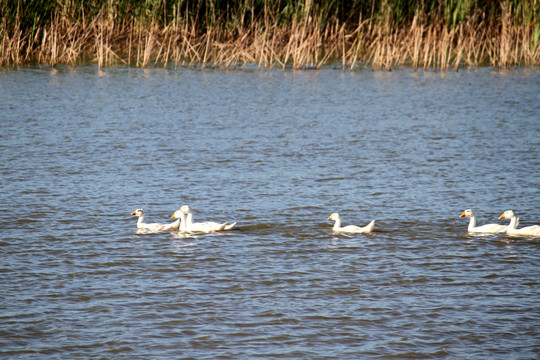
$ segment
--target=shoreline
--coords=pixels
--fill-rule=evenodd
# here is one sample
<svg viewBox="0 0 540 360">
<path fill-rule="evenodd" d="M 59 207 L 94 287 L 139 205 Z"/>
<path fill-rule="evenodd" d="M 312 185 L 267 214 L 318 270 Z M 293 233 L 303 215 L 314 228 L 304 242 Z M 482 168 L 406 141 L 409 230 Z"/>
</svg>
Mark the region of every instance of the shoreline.
<svg viewBox="0 0 540 360">
<path fill-rule="evenodd" d="M 344 68 L 339 63 L 331 64 L 325 64 L 317 68 L 308 68 L 296 69 L 290 64 L 284 67 L 261 67 L 254 63 L 247 63 L 232 67 L 214 66 L 208 63 L 204 67 L 200 64 L 178 64 L 170 63 L 165 66 L 161 63 L 156 64 L 150 63 L 145 67 L 121 63 L 115 64 L 109 66 L 101 67 L 95 62 L 87 61 L 82 61 L 74 64 L 62 63 L 53 64 L 39 63 L 28 63 L 16 65 L 0 65 L 0 72 L 4 72 L 24 70 L 35 70 L 50 71 L 71 72 L 80 70 L 89 71 L 94 71 L 106 73 L 110 71 L 134 71 L 155 70 L 174 71 L 178 70 L 201 71 L 242 72 L 270 72 L 274 71 L 295 72 L 313 72 L 330 70 L 353 73 L 372 72 L 372 73 L 383 72 L 408 72 L 412 74 L 425 74 L 432 73 L 448 74 L 453 73 L 457 74 L 462 73 L 493 72 L 501 74 L 520 73 L 527 73 L 536 74 L 540 72 L 540 66 L 533 65 L 529 66 L 521 66 L 493 67 L 489 65 L 469 66 L 461 66 L 457 68 L 415 68 L 409 65 L 400 65 L 388 70 L 384 68 L 375 68 L 371 66 L 363 64 L 359 66 L 355 66 L 354 69 Z"/>
</svg>

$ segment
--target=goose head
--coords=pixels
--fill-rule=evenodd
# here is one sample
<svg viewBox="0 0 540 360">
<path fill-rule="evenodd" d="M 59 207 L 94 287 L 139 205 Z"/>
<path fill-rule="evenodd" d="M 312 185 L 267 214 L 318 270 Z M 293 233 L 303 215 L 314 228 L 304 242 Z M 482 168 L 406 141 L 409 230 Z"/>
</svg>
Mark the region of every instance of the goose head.
<svg viewBox="0 0 540 360">
<path fill-rule="evenodd" d="M 137 209 L 131 213 L 131 215 L 135 215 L 139 217 L 143 215 L 144 213 L 143 214 L 143 209 Z"/>
<path fill-rule="evenodd" d="M 474 214 L 472 210 L 471 209 L 467 209 L 465 210 L 461 213 L 460 217 L 470 217 L 474 216 Z"/>
<path fill-rule="evenodd" d="M 515 215 L 513 211 L 511 210 L 507 210 L 498 218 L 501 219 L 511 219 L 515 217 Z"/>
<path fill-rule="evenodd" d="M 336 220 L 340 219 L 340 217 L 338 213 L 334 213 L 328 217 L 328 220 Z"/>
<path fill-rule="evenodd" d="M 175 211 L 171 217 L 172 219 L 177 218 L 182 218 L 183 214 L 184 213 L 180 210 L 176 210 L 178 211 Z"/>
<path fill-rule="evenodd" d="M 180 209 L 180 211 L 187 215 L 187 213 L 188 215 L 191 211 L 188 205 L 183 205 Z"/>
</svg>

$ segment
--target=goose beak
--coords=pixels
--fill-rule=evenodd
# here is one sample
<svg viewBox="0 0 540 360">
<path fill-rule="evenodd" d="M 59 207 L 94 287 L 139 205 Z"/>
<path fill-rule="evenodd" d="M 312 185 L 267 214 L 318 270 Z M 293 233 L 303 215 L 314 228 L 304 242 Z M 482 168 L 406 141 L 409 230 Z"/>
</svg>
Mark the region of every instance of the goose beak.
<svg viewBox="0 0 540 360">
<path fill-rule="evenodd" d="M 136 211 L 134 211 L 130 214 L 132 215 L 136 215 Z"/>
<path fill-rule="evenodd" d="M 499 217 L 499 221 L 501 219 L 505 219 L 505 217 L 504 213 Z"/>
<path fill-rule="evenodd" d="M 466 217 L 465 212 L 462 212 L 460 216 L 461 217 L 465 217 L 465 215 Z"/>
<path fill-rule="evenodd" d="M 175 218 L 175 214 L 174 213 L 171 217 L 171 219 L 174 219 Z"/>
<path fill-rule="evenodd" d="M 332 220 L 331 219 L 332 216 L 329 216 L 328 219 L 328 220 Z"/>
</svg>

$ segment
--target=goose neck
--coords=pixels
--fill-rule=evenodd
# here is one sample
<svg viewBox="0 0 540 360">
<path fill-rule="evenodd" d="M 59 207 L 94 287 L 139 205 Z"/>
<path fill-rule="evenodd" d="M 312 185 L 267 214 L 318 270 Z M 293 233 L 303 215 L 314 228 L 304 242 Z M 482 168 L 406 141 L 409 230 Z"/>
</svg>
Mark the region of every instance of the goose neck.
<svg viewBox="0 0 540 360">
<path fill-rule="evenodd" d="M 180 219 L 180 230 L 186 230 L 187 228 L 186 223 L 186 219 L 184 214 L 182 213 L 181 212 Z"/>
<path fill-rule="evenodd" d="M 144 214 L 143 214 L 139 216 L 138 219 L 137 223 L 139 224 L 143 224 L 144 222 Z"/>
<path fill-rule="evenodd" d="M 517 226 L 517 219 L 516 217 L 512 217 L 509 226 L 508 224 L 508 229 L 510 229 L 515 230 Z"/>
<path fill-rule="evenodd" d="M 187 226 L 191 226 L 193 222 L 193 215 L 190 211 L 186 216 L 186 224 Z"/>
<path fill-rule="evenodd" d="M 476 219 L 475 215 L 471 215 L 473 216 L 470 216 L 469 227 L 468 225 L 469 230 L 474 228 L 475 226 L 476 228 Z"/>
</svg>

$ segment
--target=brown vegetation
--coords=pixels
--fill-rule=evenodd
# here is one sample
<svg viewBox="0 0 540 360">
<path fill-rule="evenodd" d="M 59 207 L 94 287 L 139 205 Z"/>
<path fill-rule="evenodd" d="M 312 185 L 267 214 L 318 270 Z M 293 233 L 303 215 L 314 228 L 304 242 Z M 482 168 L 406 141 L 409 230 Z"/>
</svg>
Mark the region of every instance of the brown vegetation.
<svg viewBox="0 0 540 360">
<path fill-rule="evenodd" d="M 97 63 L 101 67 L 123 64 L 140 67 L 173 65 L 178 66 L 223 67 L 227 68 L 250 64 L 265 68 L 291 66 L 295 69 L 311 69 L 334 63 L 349 69 L 365 66 L 380 69 L 389 69 L 404 65 L 419 68 L 452 68 L 489 65 L 495 67 L 540 66 L 540 49 L 539 45 L 540 25 L 537 20 L 537 3 L 506 1 L 498 3 L 500 10 L 495 18 L 475 8 L 471 9 L 461 21 L 450 22 L 441 8 L 434 14 L 417 8 L 410 19 L 397 20 L 392 8 L 382 8 L 375 14 L 363 18 L 366 11 L 359 11 L 356 19 L 329 16 L 327 12 L 310 0 L 305 0 L 285 22 L 281 13 L 266 2 L 257 16 L 253 7 L 240 9 L 226 20 L 209 10 L 205 12 L 205 24 L 182 6 L 173 6 L 165 21 L 156 15 L 140 17 L 120 18 L 114 1 L 110 0 L 93 16 L 84 16 L 69 0 L 61 9 L 55 9 L 49 21 L 39 26 L 21 26 L 18 14 L 11 23 L 5 17 L 0 25 L 0 65 L 19 65 L 28 63 L 61 64 L 76 64 L 89 61 Z"/>
</svg>

